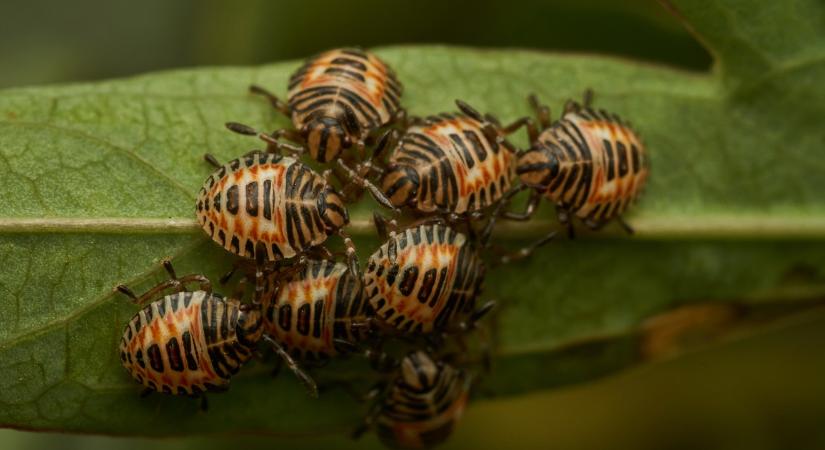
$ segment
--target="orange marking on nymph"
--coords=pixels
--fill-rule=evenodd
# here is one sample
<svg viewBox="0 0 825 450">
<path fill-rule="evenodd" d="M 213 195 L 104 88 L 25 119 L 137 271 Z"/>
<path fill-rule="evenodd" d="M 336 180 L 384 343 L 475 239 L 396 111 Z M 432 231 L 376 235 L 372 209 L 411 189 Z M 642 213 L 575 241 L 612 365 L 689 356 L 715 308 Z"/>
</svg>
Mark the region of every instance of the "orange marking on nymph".
<svg viewBox="0 0 825 450">
<path fill-rule="evenodd" d="M 590 196 L 587 200 L 588 203 L 597 203 L 602 201 L 601 190 L 603 186 L 605 181 L 604 176 L 604 171 L 602 167 L 598 167 L 596 171 L 595 176 L 593 182 L 593 188 Z"/>
<path fill-rule="evenodd" d="M 386 77 L 380 74 L 373 74 L 368 71 L 364 75 L 367 80 L 371 79 L 375 82 L 374 91 L 371 91 L 365 87 L 369 86 L 365 84 L 364 89 L 355 88 L 358 90 L 363 90 L 362 95 L 369 99 L 373 106 L 379 109 L 384 108 L 381 100 L 384 96 L 387 83 L 386 81 Z"/>
<path fill-rule="evenodd" d="M 168 334 L 171 336 L 178 336 L 178 329 L 177 325 L 178 319 L 175 314 L 170 311 L 164 316 L 164 321 L 167 328 Z"/>
<path fill-rule="evenodd" d="M 283 212 L 281 208 L 275 208 L 274 214 L 274 218 L 275 230 L 278 233 L 274 235 L 272 239 L 277 242 L 281 243 L 285 242 L 284 235 L 283 222 L 284 224 L 283 216 Z"/>
<path fill-rule="evenodd" d="M 156 317 L 151 323 L 149 327 L 152 334 L 152 339 L 156 342 L 161 343 L 162 337 L 160 327 L 160 320 Z"/>
<path fill-rule="evenodd" d="M 480 187 L 490 183 L 491 179 L 492 179 L 492 175 L 486 166 L 487 165 L 483 165 L 481 166 L 481 170 L 482 176 L 480 182 L 481 183 L 477 182 L 477 187 Z"/>
<path fill-rule="evenodd" d="M 245 228 L 242 220 L 236 220 L 234 221 L 233 222 L 232 231 L 234 235 L 243 236 L 245 236 Z"/>
<path fill-rule="evenodd" d="M 624 177 L 617 177 L 615 180 L 616 189 L 612 198 L 612 200 L 616 200 L 624 197 Z"/>
<path fill-rule="evenodd" d="M 468 194 L 470 190 L 470 187 L 468 187 L 467 176 L 467 168 L 463 165 L 457 165 L 455 168 L 455 173 L 457 177 L 457 183 L 461 189 L 460 194 L 463 196 Z"/>
<path fill-rule="evenodd" d="M 496 174 L 500 174 L 502 170 L 502 164 L 499 158 L 494 158 L 493 161 L 493 169 Z"/>
<path fill-rule="evenodd" d="M 190 328 L 190 332 L 192 336 L 193 346 L 197 355 L 198 361 L 198 366 L 206 375 L 210 379 L 214 379 L 218 378 L 211 366 L 211 362 L 208 357 L 208 353 L 205 348 L 199 348 L 201 342 L 205 340 L 202 333 L 203 327 L 201 320 L 200 308 L 206 307 L 205 301 L 198 304 L 190 304 L 187 315 L 192 321 Z"/>
<path fill-rule="evenodd" d="M 324 300 L 325 311 L 329 312 L 333 311 L 334 305 L 332 292 L 335 292 L 335 288 L 337 284 L 337 279 L 329 279 L 327 283 L 328 293 Z M 329 348 L 334 349 L 332 341 L 333 337 L 331 331 L 331 326 L 327 326 L 322 329 L 322 339 L 325 345 Z M 334 316 L 331 320 L 335 321 Z"/>
</svg>

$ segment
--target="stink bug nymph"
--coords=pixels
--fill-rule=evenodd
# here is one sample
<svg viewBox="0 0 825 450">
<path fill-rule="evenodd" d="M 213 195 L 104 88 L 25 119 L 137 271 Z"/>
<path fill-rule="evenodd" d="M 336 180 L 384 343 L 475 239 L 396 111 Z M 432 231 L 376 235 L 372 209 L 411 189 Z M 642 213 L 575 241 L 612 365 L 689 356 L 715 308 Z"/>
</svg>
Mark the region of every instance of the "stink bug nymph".
<svg viewBox="0 0 825 450">
<path fill-rule="evenodd" d="M 356 438 L 369 428 L 373 429 L 380 440 L 389 447 L 403 449 L 419 449 L 430 448 L 445 441 L 451 434 L 456 425 L 460 420 L 468 403 L 471 385 L 471 376 L 464 371 L 434 358 L 425 351 L 414 351 L 404 357 L 393 377 L 381 387 L 374 389 L 374 394 L 377 398 L 363 425 L 353 434 Z"/>
<path fill-rule="evenodd" d="M 290 77 L 286 104 L 270 92 L 258 86 L 250 86 L 251 92 L 265 96 L 276 109 L 292 119 L 295 130 L 278 130 L 273 137 L 284 137 L 298 143 L 306 144 L 312 159 L 322 163 L 336 160 L 345 149 L 355 146 L 362 154 L 366 139 L 378 129 L 403 117 L 404 112 L 400 104 L 402 86 L 389 66 L 372 53 L 356 48 L 343 48 L 324 52 L 309 59 Z"/>
<path fill-rule="evenodd" d="M 135 295 L 127 286 L 120 285 L 115 288 L 138 305 L 146 304 L 126 325 L 120 343 L 120 357 L 122 364 L 134 379 L 145 386 L 145 393 L 157 392 L 202 397 L 207 392 L 219 392 L 228 389 L 230 380 L 253 355 L 259 341 L 263 339 L 272 346 L 313 394 L 317 392 L 314 381 L 299 368 L 279 344 L 264 334 L 263 326 L 264 322 L 260 303 L 241 304 L 238 294 L 229 299 L 212 292 L 210 280 L 203 275 L 193 274 L 178 278 L 169 260 L 164 260 L 163 265 L 171 279 L 159 284 L 140 296 Z M 186 285 L 197 282 L 198 290 L 186 291 Z M 170 290 L 174 292 L 157 299 L 158 295 Z M 263 280 L 261 275 L 256 282 L 262 286 Z"/>
<path fill-rule="evenodd" d="M 364 291 L 367 299 L 375 312 L 375 320 L 378 325 L 404 335 L 418 335 L 436 332 L 460 332 L 473 327 L 476 321 L 488 312 L 494 306 L 494 302 L 489 302 L 476 310 L 476 304 L 484 277 L 484 266 L 475 246 L 465 235 L 442 223 L 426 223 L 397 232 L 391 231 L 386 241 L 369 259 L 364 278 Z"/>
<path fill-rule="evenodd" d="M 478 217 L 482 210 L 498 202 L 510 189 L 515 178 L 516 149 L 506 140 L 506 136 L 522 126 L 529 119 L 523 118 L 507 126 L 501 126 L 493 116 L 483 116 L 467 104 L 456 100 L 460 113 L 445 113 L 416 121 L 406 131 L 391 152 L 380 182 L 381 188 L 392 204 L 398 207 L 405 206 L 422 215 L 442 214 L 455 220 L 455 216 Z"/>
<path fill-rule="evenodd" d="M 369 330 L 362 325 L 371 314 L 369 305 L 363 297 L 360 274 L 344 264 L 329 260 L 308 260 L 303 269 L 282 282 L 271 282 L 267 284 L 262 299 L 264 314 L 264 329 L 297 359 L 310 363 L 323 363 L 331 358 L 350 351 L 351 347 L 366 338 Z"/>
<path fill-rule="evenodd" d="M 524 186 L 533 190 L 525 212 L 520 214 L 504 213 L 506 217 L 517 220 L 526 220 L 531 216 L 543 195 L 555 204 L 560 222 L 567 227 L 572 237 L 573 231 L 570 215 L 575 215 L 592 229 L 599 229 L 614 218 L 629 232 L 633 231 L 622 218 L 622 214 L 634 203 L 642 191 L 648 176 L 649 166 L 645 148 L 636 132 L 624 121 L 614 114 L 591 108 L 592 92 L 586 91 L 583 105 L 569 100 L 561 118 L 551 124 L 549 109 L 539 103 L 535 95 L 528 98 L 537 115 L 541 131 L 528 124 L 531 148 L 519 156 L 517 172 Z"/>
<path fill-rule="evenodd" d="M 296 159 L 275 153 L 253 152 L 220 166 L 209 154 L 206 159 L 218 168 L 207 178 L 199 193 L 196 204 L 197 218 L 204 231 L 223 248 L 239 256 L 255 259 L 262 253 L 265 260 L 276 261 L 302 254 L 311 248 L 323 244 L 331 234 L 340 234 L 352 255 L 356 250 L 342 228 L 350 222 L 343 199 L 329 182 L 327 176 L 320 175 Z"/>
</svg>

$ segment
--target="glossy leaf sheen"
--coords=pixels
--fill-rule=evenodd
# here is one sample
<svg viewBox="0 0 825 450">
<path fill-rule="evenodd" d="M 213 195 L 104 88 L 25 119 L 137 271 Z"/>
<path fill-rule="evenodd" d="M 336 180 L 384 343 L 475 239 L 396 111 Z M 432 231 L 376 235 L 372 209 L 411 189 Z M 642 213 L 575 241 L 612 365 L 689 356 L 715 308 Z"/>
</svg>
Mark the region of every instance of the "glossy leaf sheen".
<svg viewBox="0 0 825 450">
<path fill-rule="evenodd" d="M 591 379 L 660 356 L 661 348 L 679 348 L 681 335 L 672 324 L 710 324 L 711 338 L 743 320 L 758 324 L 800 309 L 822 295 L 825 261 L 822 147 L 825 135 L 820 119 L 825 116 L 825 9 L 820 2 L 799 0 L 759 5 L 733 0 L 683 0 L 675 6 L 718 59 L 712 74 L 698 74 L 603 57 L 437 47 L 384 48 L 377 51 L 396 69 L 406 88 L 404 100 L 412 114 L 426 114 L 452 110 L 455 97 L 509 121 L 528 113 L 525 95 L 534 91 L 558 113 L 564 100 L 593 87 L 597 105 L 631 119 L 647 144 L 654 165 L 645 197 L 628 219 L 640 230 L 636 238 L 626 238 L 611 227 L 599 239 L 559 240 L 528 261 L 495 269 L 487 280 L 485 297 L 497 299 L 495 367 L 479 391 L 483 395 L 510 395 Z M 224 131 L 223 121 L 236 120 L 271 130 L 288 124 L 262 101 L 244 94 L 249 83 L 265 84 L 283 95 L 287 79 L 299 61 L 252 68 L 201 68 L 98 83 L 10 90 L 0 93 L 0 259 L 6 264 L 0 275 L 0 425 L 25 428 L 143 435 L 243 431 L 289 434 L 344 431 L 358 422 L 362 409 L 339 390 L 326 391 L 317 402 L 308 399 L 288 372 L 272 380 L 267 362 L 249 365 L 234 381 L 228 394 L 210 396 L 210 413 L 198 413 L 196 400 L 158 395 L 139 400 L 139 388 L 120 367 L 115 347 L 126 321 L 138 309 L 110 291 L 120 281 L 140 289 L 163 277 L 155 262 L 172 255 L 179 273 L 204 271 L 213 278 L 227 269 L 229 257 L 192 226 L 194 196 L 210 169 L 200 157 L 206 151 L 225 161 L 255 147 L 256 141 Z M 366 201 L 353 209 L 362 261 L 376 245 L 365 225 L 375 204 Z M 552 222 L 552 208 L 543 204 L 541 226 L 508 228 L 530 235 L 501 241 L 514 248 Z M 366 373 L 357 360 L 318 373 L 330 378 L 352 380 Z M 650 317 L 662 314 L 674 320 L 651 322 Z"/>
</svg>

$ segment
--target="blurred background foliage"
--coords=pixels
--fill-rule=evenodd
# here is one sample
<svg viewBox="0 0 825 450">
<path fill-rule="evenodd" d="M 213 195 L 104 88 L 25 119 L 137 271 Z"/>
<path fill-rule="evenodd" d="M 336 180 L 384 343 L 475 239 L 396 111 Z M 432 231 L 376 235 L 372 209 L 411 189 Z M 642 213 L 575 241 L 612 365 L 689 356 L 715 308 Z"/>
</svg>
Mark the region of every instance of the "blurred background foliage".
<svg viewBox="0 0 825 450">
<path fill-rule="evenodd" d="M 626 56 L 699 70 L 710 66 L 710 56 L 682 29 L 680 24 L 653 0 L 627 0 L 620 2 L 608 0 L 486 0 L 482 1 L 402 0 L 391 2 L 379 0 L 254 0 L 236 1 L 214 0 L 146 0 L 138 2 L 123 0 L 84 0 L 69 2 L 54 0 L 3 0 L 0 4 L 0 61 L 4 62 L 0 77 L 0 88 L 62 81 L 103 79 L 168 68 L 213 65 L 245 65 L 300 58 L 328 48 L 349 45 L 373 46 L 414 43 L 436 43 L 488 47 L 514 47 L 558 51 L 590 52 Z"/>
<path fill-rule="evenodd" d="M 139 2 L 120 0 L 3 0 L 0 4 L 0 87 L 110 78 L 169 68 L 214 65 L 247 65 L 304 57 L 327 48 L 348 45 L 372 46 L 413 43 L 439 43 L 483 47 L 517 47 L 549 51 L 582 52 L 620 56 L 697 71 L 709 70 L 712 58 L 663 8 L 653 1 L 569 0 L 447 1 L 311 0 L 292 1 L 146 0 Z M 820 425 L 825 414 L 825 363 L 820 352 L 825 342 L 825 313 L 792 326 L 612 377 L 600 382 L 520 398 L 476 403 L 446 448 L 685 448 L 813 448 L 825 446 L 825 429 Z M 231 437 L 154 440 L 30 433 L 0 430 L 0 448 L 110 448 L 205 449 L 229 447 L 258 448 L 381 447 L 371 435 L 356 445 L 341 435 L 304 438 Z"/>
</svg>

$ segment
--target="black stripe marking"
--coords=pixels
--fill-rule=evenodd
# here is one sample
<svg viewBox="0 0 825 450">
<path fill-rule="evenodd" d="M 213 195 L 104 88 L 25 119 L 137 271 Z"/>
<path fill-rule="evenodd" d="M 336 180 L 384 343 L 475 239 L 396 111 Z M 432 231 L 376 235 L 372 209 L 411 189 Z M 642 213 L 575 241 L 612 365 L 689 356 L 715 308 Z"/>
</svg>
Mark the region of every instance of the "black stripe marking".
<svg viewBox="0 0 825 450">
<path fill-rule="evenodd" d="M 323 299 L 315 302 L 314 304 L 313 331 L 313 335 L 316 339 L 321 337 L 322 320 L 322 314 L 324 310 L 325 301 Z"/>
<path fill-rule="evenodd" d="M 331 64 L 348 66 L 363 72 L 367 70 L 367 66 L 363 63 L 356 60 L 343 57 L 339 57 L 332 60 Z"/>
<path fill-rule="evenodd" d="M 158 344 L 154 344 L 148 348 L 147 353 L 152 369 L 160 373 L 164 372 L 164 366 L 161 353 Z"/>
<path fill-rule="evenodd" d="M 435 284 L 437 272 L 437 269 L 433 268 L 425 272 L 421 283 L 417 297 L 421 303 L 427 303 L 427 302 Z"/>
<path fill-rule="evenodd" d="M 457 134 L 452 133 L 448 135 L 452 141 L 455 148 L 463 158 L 466 166 L 471 169 L 475 166 L 475 160 L 470 152 L 468 148 L 465 144 L 463 139 Z"/>
<path fill-rule="evenodd" d="M 281 329 L 288 332 L 291 328 L 292 320 L 292 309 L 290 304 L 284 304 L 279 307 L 278 313 L 278 323 Z"/>
<path fill-rule="evenodd" d="M 615 166 L 613 153 L 612 146 L 610 141 L 604 138 L 603 143 L 604 149 L 607 156 L 607 181 L 611 181 L 615 176 L 615 171 L 614 166 Z"/>
<path fill-rule="evenodd" d="M 635 144 L 631 144 L 632 165 L 632 169 L 634 174 L 638 174 L 640 170 L 640 165 L 639 150 Z"/>
<path fill-rule="evenodd" d="M 310 303 L 305 303 L 298 308 L 296 330 L 300 335 L 306 336 L 309 334 L 310 326 Z"/>
<path fill-rule="evenodd" d="M 464 130 L 464 135 L 472 144 L 474 152 L 479 161 L 482 162 L 486 160 L 488 154 L 484 144 L 480 139 L 478 135 L 475 131 L 468 130 Z"/>
<path fill-rule="evenodd" d="M 628 156 L 626 147 L 622 141 L 616 141 L 616 150 L 619 162 L 619 176 L 623 177 L 627 175 L 629 167 L 628 166 Z"/>
<path fill-rule="evenodd" d="M 173 337 L 166 343 L 166 350 L 167 356 L 169 363 L 171 369 L 180 372 L 184 370 L 183 360 L 180 351 L 180 347 L 177 340 L 177 337 Z"/>
<path fill-rule="evenodd" d="M 157 308 L 157 312 L 158 318 L 163 319 L 165 316 L 166 312 L 167 302 L 169 301 L 169 297 L 168 296 L 161 299 L 161 300 L 154 303 Z"/>
<path fill-rule="evenodd" d="M 326 74 L 341 76 L 347 78 L 357 81 L 362 82 L 366 81 L 365 77 L 360 73 L 349 70 L 339 68 L 335 67 L 329 67 L 323 72 Z"/>
<path fill-rule="evenodd" d="M 237 185 L 233 185 L 226 191 L 227 199 L 226 208 L 229 213 L 236 215 L 238 211 L 239 207 L 239 189 Z"/>
<path fill-rule="evenodd" d="M 137 363 L 140 367 L 145 369 L 146 367 L 143 355 L 143 352 L 139 347 L 135 353 L 135 359 Z"/>
<path fill-rule="evenodd" d="M 258 181 L 252 181 L 246 185 L 246 210 L 249 215 L 255 217 L 258 215 L 259 204 L 258 191 Z"/>
<path fill-rule="evenodd" d="M 270 220 L 272 219 L 272 197 L 271 199 L 272 191 L 272 180 L 266 179 L 263 183 L 263 215 L 265 219 Z"/>
<path fill-rule="evenodd" d="M 410 295 L 414 288 L 418 277 L 419 271 L 417 266 L 414 265 L 407 268 L 404 272 L 401 283 L 399 285 L 399 290 L 402 294 L 406 296 Z"/>
<path fill-rule="evenodd" d="M 194 371 L 198 369 L 198 365 L 193 353 L 193 345 L 191 335 L 189 331 L 185 331 L 182 336 L 184 353 L 187 363 L 187 368 Z"/>
<path fill-rule="evenodd" d="M 386 279 L 388 286 L 390 286 L 394 285 L 397 276 L 399 271 L 399 267 L 397 264 L 393 264 L 388 271 Z"/>
<path fill-rule="evenodd" d="M 440 298 L 444 288 L 446 280 L 449 274 L 448 271 L 449 267 L 443 267 L 440 272 L 440 276 L 438 280 L 438 284 L 428 305 L 432 308 L 434 308 Z"/>
</svg>

